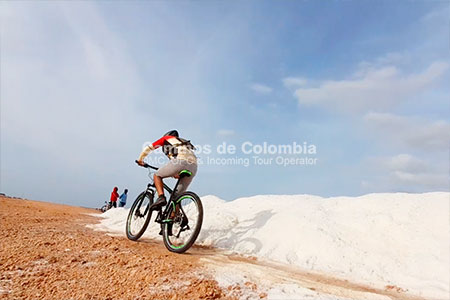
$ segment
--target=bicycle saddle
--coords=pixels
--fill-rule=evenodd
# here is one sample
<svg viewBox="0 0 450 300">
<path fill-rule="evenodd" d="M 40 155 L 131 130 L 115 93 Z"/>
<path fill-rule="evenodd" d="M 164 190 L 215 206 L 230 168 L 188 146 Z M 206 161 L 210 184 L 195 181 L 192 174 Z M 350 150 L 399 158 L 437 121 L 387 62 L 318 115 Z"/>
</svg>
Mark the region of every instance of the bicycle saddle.
<svg viewBox="0 0 450 300">
<path fill-rule="evenodd" d="M 192 175 L 192 171 L 191 173 L 190 171 L 185 169 L 186 170 L 183 170 L 179 172 L 179 176 L 180 178 L 184 177 L 188 177 Z"/>
</svg>

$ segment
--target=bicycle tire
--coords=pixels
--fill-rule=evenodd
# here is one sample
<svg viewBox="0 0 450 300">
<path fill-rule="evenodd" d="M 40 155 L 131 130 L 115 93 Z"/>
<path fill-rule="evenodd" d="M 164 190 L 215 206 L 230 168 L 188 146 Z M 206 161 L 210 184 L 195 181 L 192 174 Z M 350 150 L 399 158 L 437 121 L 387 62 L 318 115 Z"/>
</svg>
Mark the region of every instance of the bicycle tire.
<svg viewBox="0 0 450 300">
<path fill-rule="evenodd" d="M 179 195 L 175 201 L 176 204 L 179 205 L 183 215 L 187 217 L 188 222 L 196 221 L 192 233 L 187 237 L 185 241 L 183 240 L 180 245 L 176 244 L 172 239 L 173 235 L 168 234 L 174 229 L 171 227 L 178 225 L 176 221 L 163 224 L 163 238 L 164 244 L 169 251 L 177 253 L 184 253 L 193 245 L 197 238 L 201 230 L 202 223 L 203 219 L 203 209 L 201 201 L 199 196 L 192 192 L 185 192 Z M 187 207 L 183 208 L 183 200 L 190 199 L 193 203 L 198 213 L 196 217 L 197 220 L 189 220 L 189 218 L 184 211 Z M 167 216 L 170 216 L 175 207 L 171 205 L 171 207 L 169 207 Z M 180 233 L 182 232 L 180 225 Z"/>
<path fill-rule="evenodd" d="M 140 205 L 142 204 L 146 197 L 148 197 L 149 201 L 148 206 L 149 206 L 154 203 L 153 202 L 153 194 L 149 193 L 146 191 L 144 191 L 137 197 L 132 206 L 130 209 L 127 219 L 126 226 L 126 230 L 127 238 L 131 240 L 136 241 L 143 235 L 149 224 L 151 218 L 152 212 L 153 211 L 148 208 L 143 225 L 139 231 L 135 234 L 134 235 L 131 231 L 131 224 L 133 220 L 133 218 L 136 214 L 136 209 L 141 209 Z"/>
</svg>

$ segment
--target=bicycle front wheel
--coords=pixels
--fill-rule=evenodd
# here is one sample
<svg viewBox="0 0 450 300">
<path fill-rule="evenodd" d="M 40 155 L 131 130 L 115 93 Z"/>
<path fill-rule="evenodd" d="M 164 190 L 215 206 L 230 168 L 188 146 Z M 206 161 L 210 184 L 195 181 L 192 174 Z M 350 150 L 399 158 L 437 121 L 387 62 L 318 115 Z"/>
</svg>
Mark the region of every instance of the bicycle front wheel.
<svg viewBox="0 0 450 300">
<path fill-rule="evenodd" d="M 186 192 L 179 195 L 174 202 L 170 204 L 166 220 L 162 220 L 164 224 L 163 229 L 163 240 L 166 247 L 170 252 L 182 253 L 188 250 L 192 246 L 199 234 L 201 229 L 203 218 L 203 207 L 200 198 L 194 192 Z"/>
<path fill-rule="evenodd" d="M 149 192 L 145 191 L 140 194 L 136 199 L 131 207 L 127 218 L 126 227 L 126 232 L 128 239 L 135 241 L 139 239 L 143 234 L 147 228 L 150 221 L 152 212 L 150 209 L 151 204 L 153 204 L 153 194 Z"/>
</svg>

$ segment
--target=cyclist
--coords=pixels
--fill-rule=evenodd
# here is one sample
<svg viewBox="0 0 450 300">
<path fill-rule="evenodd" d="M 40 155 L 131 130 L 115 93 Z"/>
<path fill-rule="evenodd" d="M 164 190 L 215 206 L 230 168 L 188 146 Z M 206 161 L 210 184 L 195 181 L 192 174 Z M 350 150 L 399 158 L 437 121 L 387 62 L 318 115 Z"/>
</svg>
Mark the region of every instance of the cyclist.
<svg viewBox="0 0 450 300">
<path fill-rule="evenodd" d="M 152 151 L 160 147 L 161 147 L 165 155 L 169 158 L 169 162 L 158 170 L 154 175 L 154 182 L 158 195 L 158 199 L 151 207 L 152 209 L 163 206 L 167 204 L 166 198 L 164 194 L 163 182 L 163 178 L 171 177 L 178 178 L 178 174 L 183 170 L 189 170 L 192 174 L 188 177 L 183 177 L 180 181 L 175 193 L 179 194 L 186 191 L 197 171 L 197 159 L 193 151 L 195 148 L 189 141 L 179 137 L 177 130 L 171 130 L 152 144 L 144 148 L 138 160 L 139 165 L 143 166 L 145 157 Z"/>
</svg>

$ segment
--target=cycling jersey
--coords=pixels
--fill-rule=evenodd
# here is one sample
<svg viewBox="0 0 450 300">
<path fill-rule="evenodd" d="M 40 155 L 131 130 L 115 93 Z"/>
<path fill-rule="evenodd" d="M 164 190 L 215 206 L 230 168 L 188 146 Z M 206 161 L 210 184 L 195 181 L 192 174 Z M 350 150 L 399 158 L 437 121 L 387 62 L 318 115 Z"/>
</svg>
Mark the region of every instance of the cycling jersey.
<svg viewBox="0 0 450 300">
<path fill-rule="evenodd" d="M 152 144 L 144 148 L 139 158 L 139 161 L 143 161 L 144 158 L 152 151 L 160 147 L 163 147 L 163 153 L 171 159 L 185 160 L 191 163 L 197 163 L 196 157 L 193 151 L 194 148 L 190 141 L 177 137 L 173 136 L 164 136 Z"/>
</svg>

